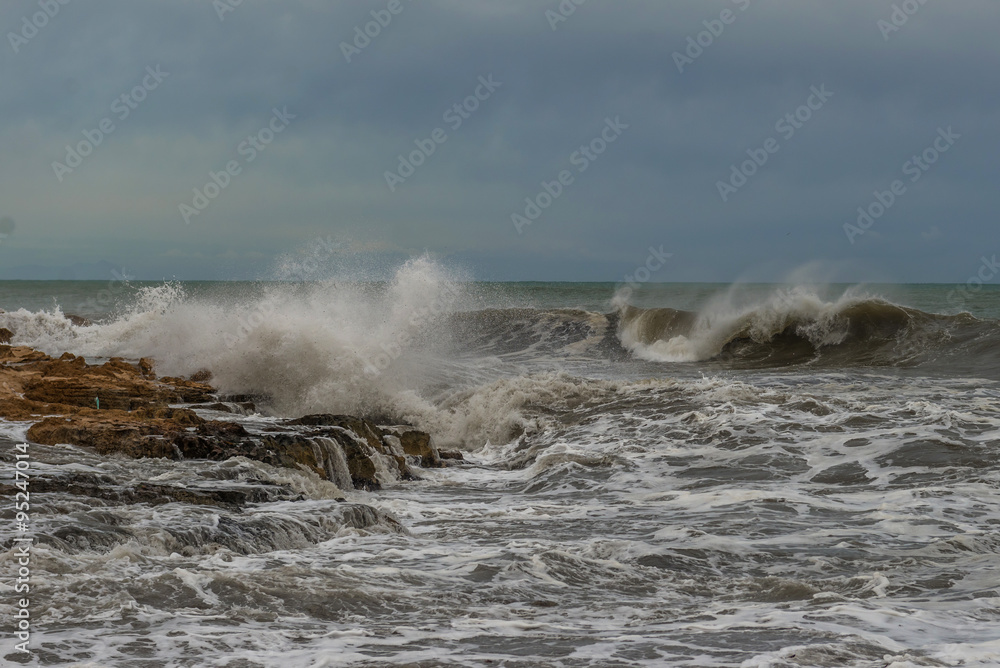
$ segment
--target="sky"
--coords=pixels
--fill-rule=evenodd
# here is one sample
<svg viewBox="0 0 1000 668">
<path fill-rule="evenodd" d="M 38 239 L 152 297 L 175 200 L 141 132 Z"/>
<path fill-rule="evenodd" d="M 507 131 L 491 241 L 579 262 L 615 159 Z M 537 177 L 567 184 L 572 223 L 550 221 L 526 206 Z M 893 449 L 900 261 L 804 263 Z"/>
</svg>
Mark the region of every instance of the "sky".
<svg viewBox="0 0 1000 668">
<path fill-rule="evenodd" d="M 326 249 L 323 261 L 343 267 L 387 267 L 424 253 L 479 280 L 621 281 L 648 266 L 651 281 L 821 280 L 847 282 L 964 282 L 999 251 L 1000 171 L 999 3 L 994 0 L 578 0 L 246 0 L 6 0 L 0 9 L 0 279 L 108 279 L 116 271 L 136 279 L 252 279 L 273 277 L 285 259 Z"/>
</svg>

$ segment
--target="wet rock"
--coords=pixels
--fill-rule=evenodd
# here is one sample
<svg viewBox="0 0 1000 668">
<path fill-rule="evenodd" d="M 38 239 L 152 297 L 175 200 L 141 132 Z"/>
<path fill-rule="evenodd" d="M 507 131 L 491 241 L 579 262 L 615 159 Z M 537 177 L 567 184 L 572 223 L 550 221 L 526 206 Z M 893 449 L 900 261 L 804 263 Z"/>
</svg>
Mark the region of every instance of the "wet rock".
<svg viewBox="0 0 1000 668">
<path fill-rule="evenodd" d="M 24 412 L 49 415 L 71 413 L 81 408 L 97 408 L 99 402 L 101 409 L 128 411 L 151 405 L 187 402 L 201 398 L 211 398 L 212 387 L 206 385 L 179 379 L 175 383 L 168 379 L 158 382 L 149 377 L 149 366 L 133 365 L 120 358 L 113 358 L 102 365 L 87 365 L 85 358 L 66 353 L 56 360 L 29 348 L 0 346 L 0 382 L 7 392 L 0 390 L 0 399 L 11 399 L 13 403 L 0 402 L 0 415 L 9 419 L 26 419 Z"/>
<path fill-rule="evenodd" d="M 441 455 L 432 441 L 430 434 L 405 426 L 380 426 L 384 438 L 396 437 L 399 441 L 404 454 L 419 458 L 421 467 L 432 468 L 443 466 Z"/>
<path fill-rule="evenodd" d="M 169 427 L 161 421 L 138 422 L 122 411 L 102 411 L 99 418 L 80 415 L 47 418 L 29 428 L 27 438 L 34 442 L 47 445 L 70 444 L 94 448 L 99 454 L 122 454 L 133 458 L 158 457 L 176 459 L 177 455 L 170 442 L 158 437 Z M 116 416 L 109 415 L 113 412 L 120 414 Z"/>
<path fill-rule="evenodd" d="M 140 358 L 138 365 L 141 375 L 146 379 L 150 380 L 155 379 L 155 363 L 151 358 Z"/>
<path fill-rule="evenodd" d="M 74 326 L 81 327 L 88 327 L 93 325 L 92 321 L 87 318 L 78 315 L 70 314 L 65 314 L 64 317 L 71 322 Z"/>
<path fill-rule="evenodd" d="M 211 402 L 216 400 L 215 391 L 210 385 L 196 381 L 173 377 L 165 377 L 160 379 L 160 382 L 171 386 L 176 393 L 176 398 L 172 403 L 202 403 Z"/>
<path fill-rule="evenodd" d="M 417 479 L 406 460 L 406 452 L 401 446 L 400 439 L 392 432 L 387 433 L 380 427 L 366 419 L 345 415 L 320 414 L 307 416 L 285 422 L 290 425 L 319 427 L 313 434 L 333 438 L 340 443 L 344 450 L 355 487 L 361 489 L 377 489 L 381 486 L 377 474 L 380 462 L 388 466 L 391 461 L 393 472 L 401 480 L 412 480 Z M 345 434 L 349 434 L 352 438 L 344 438 Z"/>
<path fill-rule="evenodd" d="M 118 505 L 141 503 L 157 505 L 173 502 L 181 502 L 194 505 L 209 505 L 238 510 L 248 504 L 289 500 L 302 500 L 302 495 L 286 487 L 261 480 L 246 480 L 235 486 L 231 484 L 221 487 L 203 484 L 192 487 L 142 482 L 132 485 L 122 485 L 111 476 L 87 472 L 50 477 L 39 476 L 32 480 L 32 492 L 43 493 L 50 492 L 84 496 Z M 0 497 L 13 496 L 18 490 L 13 486 L 0 485 Z"/>
<path fill-rule="evenodd" d="M 230 405 L 220 402 L 216 402 L 211 404 L 196 404 L 191 407 L 204 410 L 213 410 L 218 412 L 233 413 L 234 411 Z"/>
<path fill-rule="evenodd" d="M 149 405 L 134 411 L 130 414 L 131 418 L 143 420 L 163 420 L 171 422 L 175 427 L 196 427 L 206 422 L 192 410 L 184 408 L 177 408 L 164 405 Z"/>
<path fill-rule="evenodd" d="M 383 447 L 381 430 L 375 424 L 361 418 L 347 415 L 320 414 L 306 416 L 296 419 L 286 421 L 286 424 L 293 425 L 316 426 L 333 426 L 348 430 L 367 440 L 368 444 L 375 448 Z"/>
<path fill-rule="evenodd" d="M 12 330 L 5 328 L 0 328 L 0 344 L 9 344 L 15 334 Z"/>
<path fill-rule="evenodd" d="M 373 490 L 393 481 L 416 479 L 407 458 L 413 458 L 423 466 L 441 466 L 441 458 L 429 435 L 407 426 L 380 427 L 368 419 L 345 415 L 312 415 L 268 427 L 262 433 L 250 433 L 237 422 L 206 420 L 188 408 L 171 407 L 171 403 L 199 404 L 210 409 L 232 411 L 214 395 L 214 388 L 198 380 L 167 377 L 156 380 L 153 361 L 143 357 L 137 365 L 116 357 L 100 365 L 88 365 L 85 359 L 66 352 L 57 360 L 29 348 L 0 345 L 0 417 L 15 420 L 40 420 L 28 430 L 28 439 L 44 445 L 69 444 L 89 447 L 103 455 L 118 454 L 133 458 L 204 459 L 221 461 L 233 457 L 244 457 L 276 466 L 308 471 L 346 488 Z M 253 403 L 243 403 L 240 408 L 255 411 Z M 236 401 L 248 397 L 228 397 Z"/>
</svg>

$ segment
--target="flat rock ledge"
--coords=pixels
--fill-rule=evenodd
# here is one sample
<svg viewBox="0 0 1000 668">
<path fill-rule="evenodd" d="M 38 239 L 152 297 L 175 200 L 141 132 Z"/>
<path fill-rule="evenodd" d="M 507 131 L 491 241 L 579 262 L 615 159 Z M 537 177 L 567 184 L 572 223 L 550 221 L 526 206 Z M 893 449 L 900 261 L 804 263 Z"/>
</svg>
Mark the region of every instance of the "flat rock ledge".
<svg viewBox="0 0 1000 668">
<path fill-rule="evenodd" d="M 265 431 L 251 433 L 237 422 L 204 419 L 185 404 L 217 411 L 227 408 L 208 381 L 211 374 L 199 373 L 189 379 L 156 376 L 153 361 L 143 358 L 136 365 L 116 357 L 101 365 L 88 365 L 84 359 L 67 353 L 56 359 L 30 348 L 0 345 L 0 417 L 8 420 L 35 422 L 26 435 L 32 441 L 44 445 L 70 444 L 92 448 L 101 454 L 143 458 L 223 460 L 239 456 L 280 467 L 309 471 L 346 489 L 376 490 L 395 481 L 418 479 L 414 469 L 446 466 L 446 460 L 461 459 L 461 453 L 440 453 L 429 434 L 405 425 L 383 426 L 363 418 L 344 415 L 311 415 L 270 426 Z M 230 404 L 235 411 L 248 407 Z"/>
</svg>

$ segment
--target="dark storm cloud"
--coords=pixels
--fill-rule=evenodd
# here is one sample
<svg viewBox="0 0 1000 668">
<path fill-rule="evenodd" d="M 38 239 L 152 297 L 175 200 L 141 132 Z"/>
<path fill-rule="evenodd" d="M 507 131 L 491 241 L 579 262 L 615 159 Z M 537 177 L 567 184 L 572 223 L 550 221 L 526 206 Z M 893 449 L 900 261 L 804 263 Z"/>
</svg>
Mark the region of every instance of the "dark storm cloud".
<svg viewBox="0 0 1000 668">
<path fill-rule="evenodd" d="M 1000 7 L 985 0 L 904 2 L 766 0 L 562 2 L 566 20 L 555 21 L 560 2 L 412 0 L 362 2 L 245 2 L 222 14 L 211 0 L 136 3 L 70 0 L 25 42 L 23 21 L 42 10 L 36 2 L 8 2 L 0 11 L 2 96 L 0 100 L 0 214 L 18 221 L 17 231 L 0 248 L 0 277 L 92 265 L 99 274 L 105 262 L 143 277 L 220 278 L 265 275 L 272 258 L 332 233 L 357 248 L 392 259 L 428 249 L 484 278 L 619 280 L 662 244 L 674 257 L 652 280 L 780 279 L 791 269 L 815 260 L 827 279 L 964 280 L 995 243 L 998 108 L 996 32 Z M 903 179 L 902 166 L 949 126 L 962 138 L 852 244 L 843 228 L 896 179 Z M 574 181 L 519 235 L 511 219 L 566 169 Z M 115 129 L 60 182 L 52 166 L 107 117 Z M 440 127 L 448 138 L 392 192 L 384 176 Z M 718 185 L 772 137 L 780 148 L 723 202 Z M 629 126 L 582 174 L 571 159 L 581 146 L 600 136 L 608 118 Z M 179 210 L 234 160 L 241 169 L 187 225 Z M 296 116 L 252 161 L 239 149 L 266 128 L 275 108 Z M 490 75 L 501 85 L 454 129 L 444 113 L 472 95 Z M 156 65 L 169 74 L 121 119 L 111 105 L 133 91 Z M 816 86 L 833 93 L 804 123 L 793 119 Z M 372 20 L 392 18 L 363 48 L 345 49 Z M 775 123 L 792 113 L 795 133 Z"/>
</svg>

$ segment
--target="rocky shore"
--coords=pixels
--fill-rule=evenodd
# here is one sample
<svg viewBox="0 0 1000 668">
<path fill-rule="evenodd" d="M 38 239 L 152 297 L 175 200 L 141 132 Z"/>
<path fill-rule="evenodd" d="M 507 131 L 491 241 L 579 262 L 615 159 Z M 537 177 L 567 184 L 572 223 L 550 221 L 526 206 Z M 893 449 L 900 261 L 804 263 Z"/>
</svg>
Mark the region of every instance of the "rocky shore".
<svg viewBox="0 0 1000 668">
<path fill-rule="evenodd" d="M 33 423 L 26 433 L 30 441 L 45 445 L 70 444 L 94 449 L 98 454 L 143 458 L 223 460 L 238 456 L 275 466 L 309 472 L 344 489 L 376 490 L 385 485 L 418 478 L 418 469 L 445 466 L 447 459 L 461 459 L 460 453 L 439 453 L 430 435 L 406 425 L 379 425 L 365 418 L 343 415 L 310 415 L 295 419 L 264 421 L 250 430 L 238 422 L 225 419 L 226 414 L 251 414 L 256 410 L 251 397 L 221 397 L 209 383 L 212 375 L 205 371 L 190 378 L 156 377 L 154 361 L 145 358 L 134 363 L 115 357 L 102 364 L 90 364 L 68 352 L 57 359 L 27 347 L 0 345 L 0 419 Z M 149 484 L 140 489 L 115 492 L 140 501 L 154 499 L 239 505 L 241 499 L 197 499 L 199 493 Z M 78 486 L 100 488 L 100 481 L 67 481 Z"/>
</svg>

